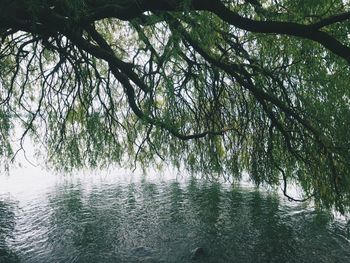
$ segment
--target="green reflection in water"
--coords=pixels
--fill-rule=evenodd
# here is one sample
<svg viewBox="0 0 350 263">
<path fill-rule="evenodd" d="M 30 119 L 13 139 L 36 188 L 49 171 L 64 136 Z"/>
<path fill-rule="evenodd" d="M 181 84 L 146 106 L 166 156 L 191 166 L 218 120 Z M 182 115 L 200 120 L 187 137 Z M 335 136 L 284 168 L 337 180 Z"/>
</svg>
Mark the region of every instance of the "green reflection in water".
<svg viewBox="0 0 350 263">
<path fill-rule="evenodd" d="M 7 246 L 3 258 L 16 258 L 11 250 L 16 252 L 22 262 L 174 262 L 192 262 L 190 250 L 196 247 L 203 247 L 206 254 L 195 262 L 350 262 L 350 245 L 345 226 L 341 223 L 333 220 L 325 213 L 318 213 L 307 210 L 302 206 L 289 206 L 275 196 L 253 190 L 228 187 L 218 183 L 203 182 L 192 179 L 186 184 L 175 181 L 152 183 L 145 180 L 128 184 L 100 184 L 89 188 L 82 182 L 59 185 L 49 193 L 44 212 L 36 213 L 36 208 L 44 205 L 31 202 L 32 208 L 25 218 L 17 218 L 31 227 L 34 222 L 39 222 L 37 228 L 27 228 L 25 233 L 18 230 L 12 247 Z M 0 222 L 16 222 L 10 208 L 1 208 L 5 211 L 1 215 Z M 46 245 L 27 244 L 23 235 L 38 235 L 34 243 L 42 241 Z M 0 232 L 0 241 L 6 245 L 2 232 Z M 47 231 L 38 231 L 44 227 Z M 16 251 L 16 246 L 22 248 Z M 2 206 L 7 206 L 3 201 Z"/>
</svg>

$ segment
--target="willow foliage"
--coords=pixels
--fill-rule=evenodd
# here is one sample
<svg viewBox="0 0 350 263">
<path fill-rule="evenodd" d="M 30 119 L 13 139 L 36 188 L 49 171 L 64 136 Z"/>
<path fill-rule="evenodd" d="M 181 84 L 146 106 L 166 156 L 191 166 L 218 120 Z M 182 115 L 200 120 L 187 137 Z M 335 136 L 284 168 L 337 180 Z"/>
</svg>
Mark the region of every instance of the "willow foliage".
<svg viewBox="0 0 350 263">
<path fill-rule="evenodd" d="M 209 175 L 215 174 L 238 179 L 245 170 L 256 184 L 282 185 L 287 196 L 287 184 L 296 182 L 303 187 L 305 199 L 312 198 L 320 205 L 344 211 L 350 208 L 350 80 L 349 5 L 348 1 L 276 0 L 225 1 L 221 0 L 133 0 L 78 0 L 74 1 L 60 0 L 0 0 L 0 32 L 1 37 L 0 58 L 0 153 L 4 160 L 11 160 L 22 149 L 26 137 L 30 136 L 37 144 L 39 151 L 45 155 L 48 163 L 61 169 L 104 166 L 113 163 L 132 165 L 136 162 L 144 166 L 169 164 Z M 22 129 L 18 144 L 13 142 L 19 125 Z"/>
</svg>

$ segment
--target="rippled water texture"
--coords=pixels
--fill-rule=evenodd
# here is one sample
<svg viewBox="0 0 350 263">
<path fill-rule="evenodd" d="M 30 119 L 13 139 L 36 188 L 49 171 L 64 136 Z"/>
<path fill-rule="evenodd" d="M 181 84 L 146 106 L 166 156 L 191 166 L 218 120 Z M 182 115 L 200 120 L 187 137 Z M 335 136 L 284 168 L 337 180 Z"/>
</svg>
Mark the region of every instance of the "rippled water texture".
<svg viewBox="0 0 350 263">
<path fill-rule="evenodd" d="M 186 180 L 154 179 L 118 179 L 121 177 L 111 175 L 107 177 L 86 177 L 59 179 L 52 180 L 45 186 L 38 187 L 42 182 L 36 178 L 28 179 L 33 183 L 24 189 L 7 190 L 0 186 L 0 262 L 83 262 L 245 262 L 350 262 L 350 251 L 349 234 L 345 222 L 333 220 L 326 214 L 313 212 L 301 205 L 290 204 L 274 195 L 260 192 L 250 188 L 236 188 L 226 185 L 191 179 Z M 197 259 L 191 259 L 191 248 L 203 247 L 205 254 Z M 7 185 L 24 182 L 16 179 L 0 177 L 0 184 Z"/>
</svg>

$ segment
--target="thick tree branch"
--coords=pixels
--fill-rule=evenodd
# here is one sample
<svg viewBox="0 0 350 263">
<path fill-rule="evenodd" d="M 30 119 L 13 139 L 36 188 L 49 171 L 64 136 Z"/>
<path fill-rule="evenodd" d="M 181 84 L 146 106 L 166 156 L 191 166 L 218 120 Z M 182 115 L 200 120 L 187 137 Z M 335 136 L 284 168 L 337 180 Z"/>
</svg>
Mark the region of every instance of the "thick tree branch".
<svg viewBox="0 0 350 263">
<path fill-rule="evenodd" d="M 252 32 L 258 33 L 279 34 L 298 37 L 311 40 L 317 42 L 332 52 L 343 58 L 350 64 L 350 48 L 340 42 L 334 37 L 325 32 L 318 30 L 328 25 L 338 22 L 348 20 L 350 15 L 348 12 L 343 14 L 333 16 L 310 25 L 304 25 L 292 22 L 266 21 L 258 21 L 243 17 L 232 11 L 228 8 L 219 0 L 199 0 L 183 1 L 161 0 L 143 0 L 141 1 L 129 2 L 121 7 L 119 0 L 114 4 L 102 7 L 85 18 L 88 21 L 94 21 L 100 19 L 111 17 L 115 17 L 119 19 L 129 20 L 138 17 L 144 12 L 149 11 L 153 12 L 166 11 L 209 11 L 215 14 L 224 21 L 238 28 Z"/>
</svg>

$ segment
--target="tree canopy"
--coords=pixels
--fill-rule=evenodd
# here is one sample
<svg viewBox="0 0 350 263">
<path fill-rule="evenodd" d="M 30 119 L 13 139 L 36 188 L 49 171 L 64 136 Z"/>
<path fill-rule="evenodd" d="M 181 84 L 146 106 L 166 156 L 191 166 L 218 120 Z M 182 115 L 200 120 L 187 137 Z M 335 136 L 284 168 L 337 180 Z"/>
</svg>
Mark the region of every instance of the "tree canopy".
<svg viewBox="0 0 350 263">
<path fill-rule="evenodd" d="M 321 207 L 333 207 L 343 212 L 350 209 L 350 34 L 350 3 L 344 0 L 65 0 L 0 0 L 0 154 L 4 161 L 11 160 L 22 150 L 25 138 L 29 136 L 50 165 L 62 168 L 101 167 L 110 163 L 129 164 L 136 162 L 144 166 L 168 164 L 209 175 L 217 174 L 239 180 L 243 171 L 247 172 L 255 183 L 282 187 L 287 197 L 287 184 L 297 183 L 302 187 L 305 199 L 313 198 Z"/>
</svg>

